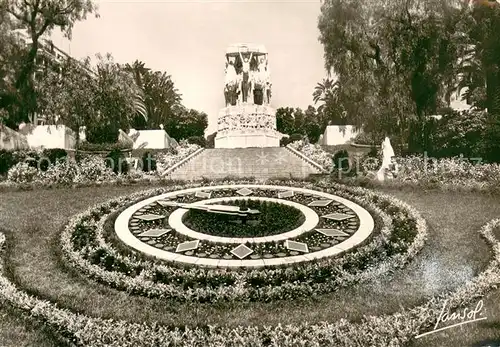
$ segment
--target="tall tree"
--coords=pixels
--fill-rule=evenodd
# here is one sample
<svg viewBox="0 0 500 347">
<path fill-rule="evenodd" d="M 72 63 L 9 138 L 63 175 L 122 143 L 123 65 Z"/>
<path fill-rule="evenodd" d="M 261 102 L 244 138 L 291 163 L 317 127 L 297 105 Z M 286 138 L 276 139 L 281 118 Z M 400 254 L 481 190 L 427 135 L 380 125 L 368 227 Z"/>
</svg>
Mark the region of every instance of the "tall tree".
<svg viewBox="0 0 500 347">
<path fill-rule="evenodd" d="M 170 136 L 178 140 L 182 139 L 186 139 L 193 136 L 204 136 L 204 132 L 208 124 L 208 115 L 193 109 L 189 109 L 181 105 L 176 107 L 174 111 L 174 117 L 168 119 L 165 125 L 165 129 Z"/>
<path fill-rule="evenodd" d="M 89 142 L 100 143 L 112 143 L 116 141 L 118 137 L 118 130 L 121 129 L 127 131 L 136 115 L 140 113 L 143 117 L 147 117 L 143 103 L 141 101 L 144 97 L 141 89 L 136 83 L 132 74 L 124 69 L 120 64 L 114 62 L 112 55 L 108 53 L 107 56 L 97 55 L 98 60 L 96 68 L 96 79 L 95 100 L 97 113 L 93 118 L 93 122 L 88 128 L 88 134 L 87 138 Z"/>
<path fill-rule="evenodd" d="M 15 72 L 12 89 L 0 90 L 0 97 L 4 108 L 11 110 L 11 117 L 16 118 L 15 122 L 25 121 L 29 120 L 29 116 L 36 108 L 36 95 L 34 91 L 33 76 L 35 69 L 35 61 L 39 48 L 41 37 L 56 28 L 60 29 L 66 37 L 71 38 L 72 30 L 75 23 L 85 19 L 89 13 L 96 13 L 96 6 L 92 0 L 0 0 L 0 6 L 16 23 L 16 27 L 26 30 L 31 42 L 23 57 L 20 69 Z"/>
<path fill-rule="evenodd" d="M 6 11 L 6 7 L 0 5 L 0 122 L 4 122 L 7 126 L 14 127 L 17 125 L 9 122 L 9 111 L 11 111 L 10 105 L 12 105 L 16 92 L 14 87 L 15 83 L 15 74 L 22 66 L 22 58 L 25 51 L 16 38 L 15 33 L 16 26 L 11 17 Z"/>
<path fill-rule="evenodd" d="M 49 122 L 63 124 L 69 127 L 75 132 L 76 142 L 76 150 L 78 151 L 80 140 L 80 128 L 84 126 L 89 126 L 93 124 L 93 118 L 97 112 L 96 105 L 96 101 L 97 79 L 89 71 L 91 70 L 90 61 L 88 58 L 81 62 L 70 59 L 66 60 L 61 66 L 61 73 L 52 70 L 48 70 L 37 86 L 38 101 L 38 107 L 37 111 L 44 115 Z"/>
<path fill-rule="evenodd" d="M 304 127 L 304 131 L 308 138 L 311 143 L 316 143 L 321 135 L 324 131 L 326 126 L 324 125 L 319 112 L 310 104 L 304 112 L 304 118 L 305 122 Z"/>
<path fill-rule="evenodd" d="M 320 104 L 317 111 L 320 116 L 322 126 L 327 126 L 328 124 L 337 125 L 345 125 L 348 123 L 347 110 L 349 102 L 347 98 L 343 99 L 344 95 L 343 96 L 341 85 L 339 80 L 334 80 L 330 78 L 326 78 L 321 82 L 317 84 L 313 93 L 313 100 L 315 104 Z"/>
<path fill-rule="evenodd" d="M 457 33 L 455 29 L 460 20 L 463 7 L 458 0 L 443 0 L 439 1 L 423 0 L 366 1 L 358 0 L 326 0 L 323 4 L 318 25 L 321 34 L 320 38 L 325 50 L 325 66 L 328 70 L 333 69 L 338 76 L 343 92 L 356 102 L 350 104 L 344 101 L 344 106 L 357 125 L 368 123 L 375 124 L 380 120 L 387 126 L 382 130 L 388 135 L 405 134 L 417 134 L 416 138 L 410 141 L 416 150 L 422 149 L 425 141 L 421 137 L 421 127 L 427 116 L 432 115 L 446 101 L 451 86 L 455 84 L 455 66 L 458 58 L 456 54 Z"/>
<path fill-rule="evenodd" d="M 178 91 L 175 87 L 170 75 L 159 71 L 153 71 L 145 66 L 144 62 L 136 61 L 134 63 L 125 65 L 125 69 L 133 74 L 136 82 L 140 87 L 144 94 L 144 102 L 148 116 L 147 123 L 141 117 L 134 119 L 134 127 L 138 129 L 157 128 L 162 124 L 167 124 L 170 120 L 176 116 L 174 112 L 181 103 L 182 98 Z"/>
<path fill-rule="evenodd" d="M 462 29 L 465 33 L 462 45 L 463 49 L 463 56 L 461 62 L 461 75 L 462 79 L 460 87 L 467 87 L 468 89 L 466 96 L 473 99 L 478 107 L 483 108 L 487 108 L 489 112 L 500 120 L 500 38 L 498 34 L 500 30 L 500 4 L 495 1 L 474 1 L 469 8 L 470 12 Z"/>
<path fill-rule="evenodd" d="M 294 133 L 295 131 L 294 109 L 289 107 L 281 107 L 276 110 L 276 114 L 277 130 L 282 133 L 290 135 Z"/>
</svg>

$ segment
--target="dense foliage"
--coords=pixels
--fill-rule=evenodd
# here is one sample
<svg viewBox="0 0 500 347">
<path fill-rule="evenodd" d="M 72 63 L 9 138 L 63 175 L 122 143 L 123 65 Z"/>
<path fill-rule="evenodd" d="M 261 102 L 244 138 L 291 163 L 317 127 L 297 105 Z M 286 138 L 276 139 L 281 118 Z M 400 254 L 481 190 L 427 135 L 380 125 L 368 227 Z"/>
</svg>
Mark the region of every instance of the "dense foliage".
<svg viewBox="0 0 500 347">
<path fill-rule="evenodd" d="M 319 20 L 320 40 L 325 50 L 325 65 L 328 71 L 333 71 L 334 78 L 318 84 L 314 97 L 323 102 L 333 118 L 344 113 L 350 124 L 361 126 L 367 131 L 389 135 L 396 148 L 407 144 L 411 152 L 421 152 L 430 148 L 427 125 L 430 116 L 437 114 L 441 108 L 449 106 L 452 93 L 463 91 L 465 96 L 475 107 L 488 110 L 494 119 L 500 119 L 500 83 L 499 64 L 500 41 L 497 36 L 500 26 L 500 7 L 497 2 L 445 0 L 439 2 L 427 0 L 382 2 L 354 0 L 328 0 L 323 2 Z"/>
<path fill-rule="evenodd" d="M 308 108 L 304 111 L 299 108 L 282 107 L 277 109 L 276 112 L 277 129 L 280 133 L 291 135 L 296 134 L 307 137 L 310 142 L 314 143 L 318 141 L 320 136 L 324 131 L 327 124 L 323 120 L 320 112 L 319 112 L 312 106 L 308 106 Z"/>
<path fill-rule="evenodd" d="M 142 157 L 142 170 L 145 172 L 153 172 L 157 170 L 157 165 L 156 160 L 152 154 L 153 153 L 148 152 L 145 152 Z"/>
<path fill-rule="evenodd" d="M 115 149 L 108 153 L 106 157 L 106 165 L 116 174 L 127 174 L 128 170 L 129 170 L 129 166 L 122 151 L 118 150 Z"/>
<path fill-rule="evenodd" d="M 1 149 L 0 150 L 0 175 L 4 175 L 7 174 L 8 170 L 16 164 L 16 160 L 15 160 L 13 152 Z"/>
<path fill-rule="evenodd" d="M 85 19 L 89 14 L 96 13 L 97 7 L 93 0 L 49 0 L 45 1 L 35 0 L 18 1 L 0 0 L 0 7 L 0 63 L 0 106 L 0 110 L 4 109 L 4 121 L 9 127 L 16 128 L 16 125 L 22 122 L 28 122 L 37 108 L 37 97 L 33 74 L 36 69 L 36 59 L 42 42 L 41 38 L 55 29 L 60 29 L 64 35 L 70 38 L 74 24 Z M 27 47 L 23 47 L 15 37 L 13 29 L 25 30 L 32 43 Z"/>
<path fill-rule="evenodd" d="M 9 186 L 28 185 L 32 187 L 41 187 L 55 185 L 84 185 L 102 182 L 134 182 L 138 180 L 161 180 L 163 172 L 200 148 L 196 145 L 189 144 L 181 140 L 180 146 L 149 156 L 147 151 L 141 154 L 136 158 L 127 158 L 130 153 L 122 151 L 119 147 L 108 148 L 103 152 L 96 153 L 88 152 L 80 152 L 79 161 L 69 157 L 65 150 L 59 149 L 54 149 L 22 151 L 0 151 L 0 175 L 7 175 L 7 180 L 1 185 Z M 133 166 L 137 158 L 137 169 Z"/>
<path fill-rule="evenodd" d="M 79 148 L 81 151 L 88 152 L 108 152 L 112 150 L 131 150 L 131 148 L 128 144 L 120 142 L 112 143 L 92 143 L 85 141 L 80 144 Z"/>
<path fill-rule="evenodd" d="M 333 167 L 336 169 L 344 170 L 349 169 L 350 165 L 349 160 L 349 154 L 346 149 L 338 151 L 333 155 L 332 161 L 333 163 Z"/>
<path fill-rule="evenodd" d="M 197 145 L 201 147 L 206 147 L 207 145 L 207 140 L 202 136 L 191 136 L 186 139 L 188 143 Z"/>
</svg>

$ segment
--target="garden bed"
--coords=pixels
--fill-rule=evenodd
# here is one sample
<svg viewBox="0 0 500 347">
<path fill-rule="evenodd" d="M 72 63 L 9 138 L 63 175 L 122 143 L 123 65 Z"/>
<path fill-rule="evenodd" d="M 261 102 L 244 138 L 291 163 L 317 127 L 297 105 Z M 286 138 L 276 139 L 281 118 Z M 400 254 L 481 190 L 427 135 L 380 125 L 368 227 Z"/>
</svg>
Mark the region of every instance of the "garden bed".
<svg viewBox="0 0 500 347">
<path fill-rule="evenodd" d="M 327 258 L 286 268 L 240 270 L 195 268 L 191 267 L 183 268 L 174 263 L 144 261 L 121 253 L 105 237 L 104 226 L 109 215 L 119 208 L 151 195 L 157 195 L 164 191 L 159 190 L 125 198 L 114 200 L 90 210 L 72 220 L 61 236 L 65 258 L 82 273 L 120 289 L 149 296 L 157 296 L 187 301 L 237 301 L 241 300 L 264 301 L 323 294 L 370 277 L 393 268 L 404 266 L 421 248 L 426 234 L 425 224 L 416 211 L 398 201 L 385 196 L 360 189 L 346 190 L 341 186 L 335 185 L 331 189 L 336 193 L 363 204 L 379 217 L 382 222 L 380 232 L 362 246 L 356 248 L 340 257 Z M 288 185 L 305 186 L 305 182 L 292 182 Z M 301 235 L 302 239 L 308 235 Z"/>
<path fill-rule="evenodd" d="M 418 332 L 422 332 L 433 325 L 432 317 L 436 317 L 444 299 L 451 298 L 453 307 L 464 303 L 464 297 L 469 303 L 487 290 L 495 277 L 489 276 L 473 283 L 467 285 L 465 289 L 457 292 L 462 299 L 458 300 L 456 296 L 447 296 L 405 313 L 364 319 L 358 325 L 342 320 L 336 323 L 327 323 L 316 325 L 303 324 L 265 328 L 241 327 L 227 328 L 217 327 L 207 330 L 200 328 L 175 330 L 157 325 L 153 327 L 146 324 L 134 324 L 87 317 L 83 315 L 76 315 L 64 309 L 57 308 L 46 302 L 41 302 L 18 291 L 6 282 L 2 280 L 2 296 L 9 292 L 9 301 L 17 306 L 22 305 L 24 310 L 54 326 L 66 335 L 71 336 L 82 344 L 95 346 L 116 344 L 123 345 L 127 342 L 139 346 L 149 346 L 158 345 L 159 340 L 169 343 L 189 341 L 207 346 L 235 345 L 236 340 L 240 346 L 253 346 L 266 345 L 270 341 L 283 346 L 295 346 L 301 343 L 317 343 L 321 345 L 344 345 L 356 342 L 372 346 L 401 345 Z M 497 225 L 492 223 L 480 231 L 491 239 L 491 231 Z M 498 268 L 496 263 L 494 268 Z"/>
</svg>

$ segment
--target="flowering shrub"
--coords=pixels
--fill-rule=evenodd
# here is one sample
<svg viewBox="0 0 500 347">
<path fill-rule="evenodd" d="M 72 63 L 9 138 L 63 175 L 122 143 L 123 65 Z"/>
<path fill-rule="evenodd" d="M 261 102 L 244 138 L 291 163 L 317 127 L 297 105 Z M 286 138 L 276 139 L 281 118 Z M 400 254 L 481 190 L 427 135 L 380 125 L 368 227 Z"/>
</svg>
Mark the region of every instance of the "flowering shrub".
<svg viewBox="0 0 500 347">
<path fill-rule="evenodd" d="M 48 166 L 47 171 L 38 171 L 33 181 L 38 181 L 44 184 L 55 184 L 68 185 L 74 182 L 76 177 L 78 174 L 78 166 L 73 162 L 63 161 L 59 161 L 52 165 Z"/>
<path fill-rule="evenodd" d="M 8 181 L 19 184 L 32 183 L 43 185 L 50 185 L 54 184 L 69 185 L 75 183 L 88 183 L 108 181 L 116 177 L 111 169 L 107 168 L 101 157 L 97 156 L 89 156 L 82 159 L 78 165 L 74 162 L 70 161 L 59 161 L 52 165 L 48 166 L 47 171 L 38 170 L 25 161 L 17 164 L 9 170 L 8 177 Z"/>
<path fill-rule="evenodd" d="M 102 157 L 98 156 L 86 156 L 81 159 L 78 165 L 78 171 L 74 179 L 74 183 L 102 182 L 114 179 L 116 176 L 111 168 L 107 167 Z"/>
<path fill-rule="evenodd" d="M 15 165 L 9 170 L 7 175 L 8 181 L 16 183 L 28 183 L 33 182 L 38 173 L 37 169 L 31 166 L 26 162 L 20 162 Z"/>
<path fill-rule="evenodd" d="M 181 140 L 178 147 L 173 148 L 171 153 L 161 154 L 158 156 L 156 165 L 157 165 L 158 172 L 163 172 L 174 165 L 187 157 L 201 148 L 199 145 L 189 143 L 185 140 Z"/>
<path fill-rule="evenodd" d="M 436 185 L 443 188 L 447 187 L 451 187 L 459 189 L 469 189 L 471 188 L 485 190 L 500 186 L 500 164 L 488 164 L 474 163 L 474 159 L 468 160 L 461 157 L 445 158 L 441 159 L 429 158 L 425 156 L 412 156 L 408 157 L 397 157 L 393 158 L 395 165 L 391 165 L 391 169 L 387 175 L 395 179 L 387 181 L 397 184 L 429 185 Z M 331 156 L 318 145 L 313 145 L 303 140 L 291 143 L 289 146 L 299 151 L 303 154 L 319 164 L 330 172 L 332 163 Z M 360 178 L 372 174 L 372 178 L 376 177 L 374 174 L 380 167 L 381 159 L 381 152 L 376 158 L 371 155 L 366 155 L 360 158 L 357 158 L 349 172 L 356 168 L 355 174 Z M 347 172 L 343 172 L 345 177 Z"/>
<path fill-rule="evenodd" d="M 287 145 L 300 152 L 310 159 L 318 164 L 326 170 L 329 171 L 332 169 L 332 158 L 331 154 L 323 150 L 319 144 L 313 144 L 309 143 L 307 139 L 302 140 L 293 142 L 291 144 Z"/>
<path fill-rule="evenodd" d="M 97 154 L 93 155 L 84 155 L 78 163 L 68 160 L 56 161 L 50 165 L 47 160 L 39 161 L 43 156 L 43 151 L 35 151 L 19 154 L 17 159 L 18 163 L 9 169 L 7 176 L 7 181 L 1 183 L 4 186 L 11 186 L 17 184 L 31 184 L 43 186 L 58 184 L 66 185 L 75 184 L 88 184 L 110 182 L 116 182 L 144 180 L 159 180 L 164 170 L 174 165 L 188 156 L 201 148 L 201 147 L 195 144 L 190 144 L 186 141 L 181 141 L 179 145 L 165 154 L 160 154 L 156 164 L 156 169 L 149 172 L 133 169 L 133 161 L 127 164 L 131 168 L 127 174 L 115 174 L 112 168 L 106 166 L 106 162 L 103 157 Z M 45 164 L 46 168 L 42 170 L 37 169 L 40 163 Z"/>
<path fill-rule="evenodd" d="M 398 169 L 395 177 L 398 181 L 422 184 L 457 185 L 458 186 L 498 186 L 500 183 L 500 164 L 475 164 L 462 158 L 458 157 L 442 159 L 431 159 L 424 157 L 412 156 L 414 157 L 396 158 Z"/>
<path fill-rule="evenodd" d="M 262 301 L 289 299 L 299 296 L 310 296 L 332 291 L 339 287 L 378 276 L 385 271 L 402 266 L 417 253 L 423 245 L 426 234 L 426 223 L 415 210 L 396 199 L 359 188 L 347 188 L 326 181 L 318 184 L 324 191 L 342 195 L 347 198 L 368 207 L 375 215 L 379 215 L 383 224 L 379 233 L 366 245 L 359 247 L 339 258 L 326 258 L 313 262 L 300 264 L 287 268 L 253 269 L 246 271 L 235 271 L 228 269 L 185 268 L 147 261 L 136 260 L 120 253 L 105 240 L 103 227 L 108 215 L 121 206 L 127 205 L 146 196 L 164 193 L 165 189 L 159 189 L 113 200 L 90 210 L 76 217 L 67 226 L 61 236 L 64 254 L 67 260 L 82 272 L 114 287 L 149 296 L 160 296 L 185 301 Z M 312 184 L 303 182 L 287 181 L 287 185 L 314 188 Z M 188 185 L 181 187 L 172 187 L 167 190 L 174 190 L 200 185 Z M 82 240 L 86 242 L 75 244 L 75 240 Z M 180 278 L 183 285 L 177 284 Z"/>
</svg>

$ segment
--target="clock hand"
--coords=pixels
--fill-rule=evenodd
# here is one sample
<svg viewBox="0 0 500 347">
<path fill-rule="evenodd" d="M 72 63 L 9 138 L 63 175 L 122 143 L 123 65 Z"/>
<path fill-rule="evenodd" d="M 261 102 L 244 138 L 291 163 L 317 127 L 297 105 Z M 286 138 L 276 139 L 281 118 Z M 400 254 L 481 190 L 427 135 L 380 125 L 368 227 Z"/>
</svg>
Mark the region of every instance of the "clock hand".
<svg viewBox="0 0 500 347">
<path fill-rule="evenodd" d="M 253 215 L 260 214 L 260 211 L 254 209 L 250 209 L 242 210 L 239 206 L 229 205 L 215 205 L 217 204 L 209 205 L 204 205 L 193 203 L 189 204 L 173 202 L 168 201 L 161 205 L 167 206 L 183 208 L 188 209 L 192 209 L 201 210 L 213 213 L 225 214 L 243 216 Z"/>
</svg>

